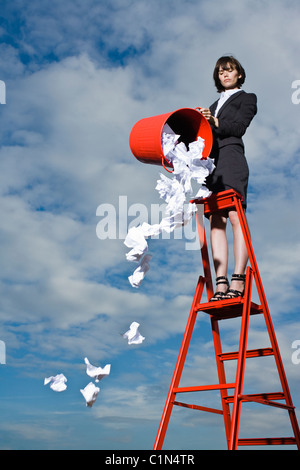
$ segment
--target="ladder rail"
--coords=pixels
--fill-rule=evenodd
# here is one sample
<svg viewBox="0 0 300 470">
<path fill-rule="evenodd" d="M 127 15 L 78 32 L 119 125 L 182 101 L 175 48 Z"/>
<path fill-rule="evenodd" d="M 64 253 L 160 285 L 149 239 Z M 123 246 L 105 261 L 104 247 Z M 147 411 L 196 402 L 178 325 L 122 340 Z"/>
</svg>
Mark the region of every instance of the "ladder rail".
<svg viewBox="0 0 300 470">
<path fill-rule="evenodd" d="M 226 384 L 226 373 L 224 363 L 220 358 L 222 351 L 222 347 L 220 334 L 218 320 L 216 320 L 212 314 L 210 316 L 215 355 L 219 384 Z M 221 388 L 220 393 L 222 406 L 225 431 L 227 442 L 228 442 L 230 437 L 231 421 L 231 416 L 229 404 L 226 400 L 228 396 L 228 392 L 226 388 Z"/>
<path fill-rule="evenodd" d="M 300 449 L 300 431 L 295 412 L 290 410 L 293 408 L 293 403 L 289 388 L 281 355 L 269 309 L 259 270 L 251 240 L 251 237 L 245 215 L 241 204 L 241 200 L 235 196 L 235 203 L 240 223 L 243 233 L 251 265 L 254 272 L 258 293 L 263 310 L 265 321 L 269 335 L 270 340 L 273 350 L 281 384 L 283 390 L 286 398 L 287 404 L 290 408 L 289 413 L 291 422 L 298 448 Z"/>
<path fill-rule="evenodd" d="M 162 416 L 153 449 L 158 450 L 162 448 L 163 443 L 176 395 L 175 389 L 179 384 L 186 357 L 197 315 L 196 304 L 200 301 L 203 291 L 205 283 L 204 277 L 200 276 L 197 285 L 192 305 L 183 338 L 181 346 L 175 368 L 169 390 Z"/>
<path fill-rule="evenodd" d="M 251 302 L 252 282 L 252 270 L 248 266 L 247 271 L 244 296 L 245 300 L 243 308 L 239 348 L 236 377 L 236 384 L 233 407 L 232 414 L 232 422 L 229 445 L 229 450 L 236 450 L 237 448 L 239 427 L 240 420 L 241 404 L 240 395 L 242 394 L 243 388 L 247 347 Z"/>
</svg>

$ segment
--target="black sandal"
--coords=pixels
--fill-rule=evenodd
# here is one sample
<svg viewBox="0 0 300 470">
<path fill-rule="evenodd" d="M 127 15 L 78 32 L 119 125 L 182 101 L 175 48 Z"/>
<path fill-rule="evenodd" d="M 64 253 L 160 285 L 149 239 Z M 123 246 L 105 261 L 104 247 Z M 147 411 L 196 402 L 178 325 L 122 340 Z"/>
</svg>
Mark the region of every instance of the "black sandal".
<svg viewBox="0 0 300 470">
<path fill-rule="evenodd" d="M 229 288 L 226 294 L 226 299 L 231 299 L 241 297 L 244 295 L 244 290 L 242 291 L 231 289 Z M 245 284 L 246 276 L 245 274 L 244 274 L 232 274 L 231 282 L 232 281 L 237 281 L 244 282 Z"/>
<path fill-rule="evenodd" d="M 218 301 L 224 299 L 228 291 L 228 290 L 225 292 L 217 291 L 210 300 L 211 301 Z M 216 278 L 216 285 L 222 284 L 226 284 L 228 288 L 229 287 L 229 283 L 227 277 L 225 276 L 220 276 Z"/>
</svg>

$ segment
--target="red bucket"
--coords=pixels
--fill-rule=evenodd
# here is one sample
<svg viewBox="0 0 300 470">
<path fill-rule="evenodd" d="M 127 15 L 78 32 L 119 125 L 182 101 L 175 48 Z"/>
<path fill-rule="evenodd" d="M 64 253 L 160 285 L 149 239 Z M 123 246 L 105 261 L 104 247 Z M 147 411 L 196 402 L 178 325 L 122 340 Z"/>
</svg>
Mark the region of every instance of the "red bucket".
<svg viewBox="0 0 300 470">
<path fill-rule="evenodd" d="M 168 124 L 175 133 L 181 136 L 179 140 L 184 142 L 187 147 L 189 143 L 196 141 L 199 136 L 204 139 L 205 146 L 204 147 L 202 157 L 207 158 L 211 151 L 213 139 L 212 133 L 210 125 L 206 119 L 200 112 L 195 109 L 189 108 L 182 108 L 172 112 L 142 119 L 135 124 L 131 131 L 129 139 L 129 145 L 134 156 L 140 161 L 144 163 L 167 166 L 172 169 L 172 165 L 164 156 L 161 143 L 162 131 L 165 124 Z"/>
</svg>

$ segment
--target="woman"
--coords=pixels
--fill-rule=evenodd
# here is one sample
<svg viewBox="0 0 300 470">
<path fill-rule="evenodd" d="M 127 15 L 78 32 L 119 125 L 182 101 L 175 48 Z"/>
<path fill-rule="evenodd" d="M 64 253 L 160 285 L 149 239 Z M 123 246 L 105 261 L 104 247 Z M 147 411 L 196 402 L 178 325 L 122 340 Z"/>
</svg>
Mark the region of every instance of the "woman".
<svg viewBox="0 0 300 470">
<path fill-rule="evenodd" d="M 202 108 L 201 111 L 211 125 L 213 133 L 213 146 L 210 157 L 215 159 L 216 170 L 207 178 L 206 186 L 214 193 L 234 188 L 242 197 L 242 204 L 245 211 L 247 204 L 247 189 L 249 173 L 248 165 L 245 157 L 242 137 L 257 111 L 257 99 L 255 94 L 244 92 L 241 88 L 246 76 L 245 71 L 237 59 L 231 56 L 224 56 L 217 61 L 214 71 L 213 76 L 217 90 L 221 94 L 220 98 L 208 108 Z M 218 300 L 243 296 L 245 280 L 245 271 L 248 260 L 248 255 L 236 210 L 230 210 L 219 213 L 212 214 L 210 218 L 211 230 L 211 241 L 212 253 L 216 275 L 217 291 L 210 300 Z M 230 285 L 227 278 L 228 258 L 228 244 L 226 234 L 226 227 L 228 217 L 231 223 L 233 231 L 234 255 L 235 266 Z"/>
</svg>

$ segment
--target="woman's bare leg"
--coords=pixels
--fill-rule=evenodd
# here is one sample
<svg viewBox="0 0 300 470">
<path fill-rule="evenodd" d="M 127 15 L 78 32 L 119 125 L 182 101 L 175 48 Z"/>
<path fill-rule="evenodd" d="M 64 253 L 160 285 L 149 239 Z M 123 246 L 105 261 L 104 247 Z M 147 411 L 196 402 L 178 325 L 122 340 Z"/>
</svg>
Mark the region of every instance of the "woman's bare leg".
<svg viewBox="0 0 300 470">
<path fill-rule="evenodd" d="M 229 213 L 229 219 L 231 223 L 233 232 L 234 259 L 234 274 L 244 274 L 248 260 L 248 254 L 242 230 L 239 220 L 237 212 L 232 209 Z M 239 291 L 243 291 L 244 285 L 242 281 L 233 280 L 231 283 L 230 288 Z"/>
<path fill-rule="evenodd" d="M 228 245 L 226 233 L 227 217 L 226 217 L 220 213 L 216 213 L 211 215 L 210 221 L 211 225 L 211 244 L 212 254 L 216 276 L 217 277 L 223 276 L 227 277 L 228 259 Z M 219 284 L 217 290 L 225 293 L 229 287 L 225 284 Z"/>
</svg>

